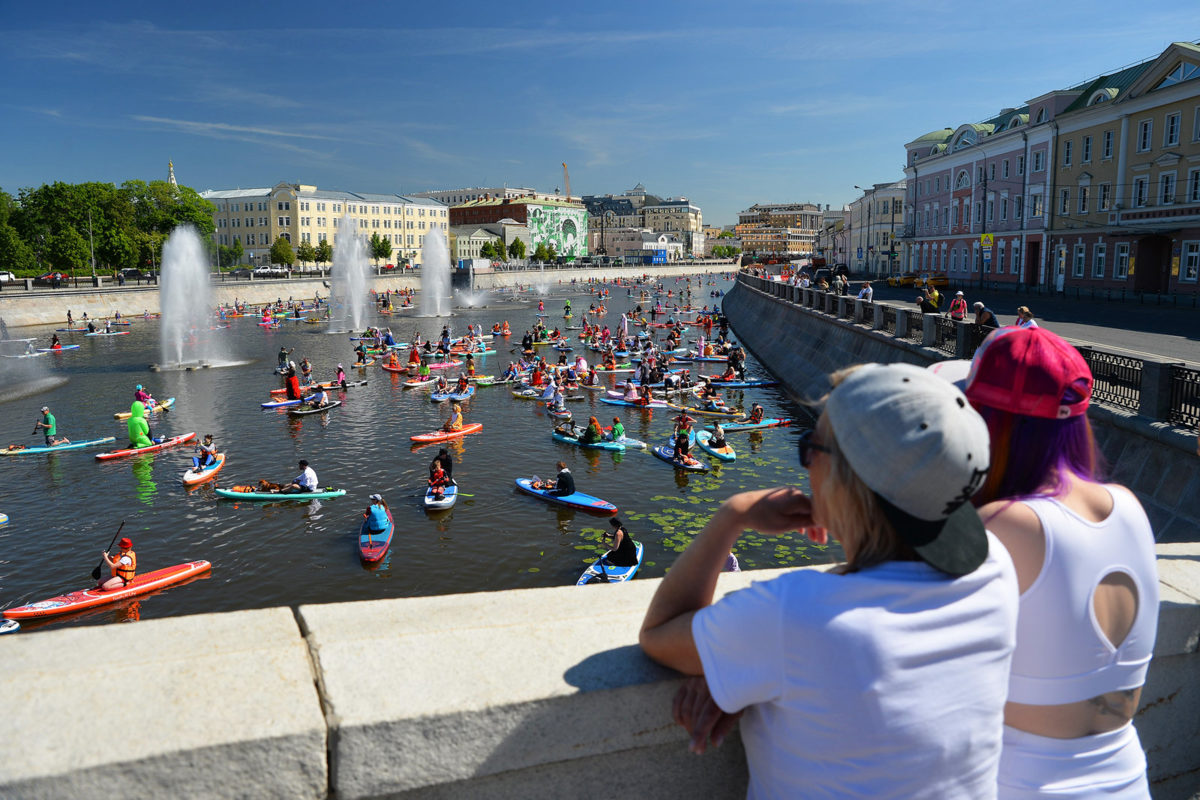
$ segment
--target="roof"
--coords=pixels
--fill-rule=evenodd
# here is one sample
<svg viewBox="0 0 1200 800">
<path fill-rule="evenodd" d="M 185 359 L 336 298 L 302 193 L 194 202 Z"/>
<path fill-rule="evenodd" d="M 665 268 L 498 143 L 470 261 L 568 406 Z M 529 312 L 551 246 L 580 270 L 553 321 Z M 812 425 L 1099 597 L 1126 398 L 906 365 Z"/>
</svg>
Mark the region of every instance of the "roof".
<svg viewBox="0 0 1200 800">
<path fill-rule="evenodd" d="M 388 203 L 399 204 L 406 203 L 427 206 L 441 207 L 445 204 L 431 198 L 420 198 L 396 194 L 360 193 L 337 190 L 320 189 L 302 190 L 296 192 L 297 196 L 314 199 L 334 200 L 338 201 Z M 223 190 L 206 190 L 200 196 L 209 200 L 220 199 L 220 200 L 268 196 L 278 188 L 278 187 Z"/>
<path fill-rule="evenodd" d="M 600 216 L 609 211 L 618 216 L 631 216 L 637 213 L 631 201 L 625 198 L 601 197 L 584 197 L 584 203 L 589 213 L 594 216 Z"/>
<path fill-rule="evenodd" d="M 249 188 L 247 189 L 217 190 L 207 190 L 200 193 L 201 197 L 208 200 L 221 199 L 236 199 L 250 197 L 258 197 L 269 196 L 272 190 L 269 188 Z"/>
<path fill-rule="evenodd" d="M 1101 76 L 1081 88 L 1080 93 L 1073 102 L 1064 109 L 1063 114 L 1070 113 L 1087 107 L 1097 92 L 1106 92 L 1110 101 L 1114 100 L 1131 87 L 1144 72 L 1152 66 L 1154 62 L 1144 62 L 1127 68 L 1108 75 Z"/>
<path fill-rule="evenodd" d="M 569 202 L 564 198 L 550 198 L 516 197 L 514 198 L 482 198 L 466 202 L 455 206 L 455 209 L 488 207 L 506 205 L 516 206 L 521 205 L 546 206 L 583 209 L 584 205 L 580 202 L 573 200 Z"/>
<path fill-rule="evenodd" d="M 911 143 L 936 142 L 943 142 L 948 141 L 953 134 L 954 128 L 946 128 L 929 132 L 913 140 Z"/>
</svg>

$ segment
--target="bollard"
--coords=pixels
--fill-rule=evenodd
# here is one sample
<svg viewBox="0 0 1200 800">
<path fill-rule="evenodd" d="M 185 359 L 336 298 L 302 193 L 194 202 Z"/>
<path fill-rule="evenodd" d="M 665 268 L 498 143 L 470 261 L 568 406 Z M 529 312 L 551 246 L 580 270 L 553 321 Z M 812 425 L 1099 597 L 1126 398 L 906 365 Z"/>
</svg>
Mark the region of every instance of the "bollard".
<svg viewBox="0 0 1200 800">
<path fill-rule="evenodd" d="M 935 347 L 937 340 L 937 328 L 938 314 L 922 314 L 922 338 L 921 345 L 924 347 Z"/>
</svg>

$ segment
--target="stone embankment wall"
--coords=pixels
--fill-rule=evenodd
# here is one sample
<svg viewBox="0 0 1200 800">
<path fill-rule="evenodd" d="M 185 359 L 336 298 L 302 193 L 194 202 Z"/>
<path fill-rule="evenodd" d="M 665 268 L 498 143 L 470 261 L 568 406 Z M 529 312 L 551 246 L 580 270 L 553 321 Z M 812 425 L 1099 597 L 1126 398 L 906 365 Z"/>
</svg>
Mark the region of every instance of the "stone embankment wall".
<svg viewBox="0 0 1200 800">
<path fill-rule="evenodd" d="M 572 797 L 600 793 L 645 798 L 743 798 L 748 777 L 739 738 L 700 758 L 687 752 L 687 734 L 671 722 L 670 703 L 680 678 L 649 661 L 636 645 L 637 630 L 658 580 L 638 580 L 624 585 L 543 589 L 253 610 L 103 626 L 31 632 L 0 637 L 0 691 L 7 712 L 0 730 L 0 796 L 7 798 L 82 797 L 297 798 L 495 798 Z M 1161 604 L 1157 645 L 1137 722 L 1148 755 L 1154 796 L 1160 800 L 1200 796 L 1200 683 L 1200 583 L 1200 545 L 1159 545 Z M 775 575 L 778 570 L 721 575 L 719 594 Z"/>
<path fill-rule="evenodd" d="M 855 363 L 904 361 L 924 366 L 949 357 L 934 348 L 922 346 L 905 337 L 905 319 L 896 325 L 897 333 L 891 333 L 779 298 L 740 282 L 723 300 L 722 307 L 738 339 L 776 376 L 799 403 L 812 403 L 828 390 L 827 374 Z M 1144 418 L 1128 411 L 1093 403 L 1089 415 L 1112 480 L 1131 487 L 1143 502 L 1159 542 L 1200 541 L 1200 460 L 1197 456 L 1196 433 Z M 909 313 L 908 306 L 897 306 L 901 315 Z"/>
<path fill-rule="evenodd" d="M 160 312 L 158 286 L 137 286 L 26 291 L 10 287 L 0 291 L 0 316 L 10 328 L 65 323 L 67 309 L 79 320 L 85 312 L 92 318 L 111 317 L 116 310 L 127 317 Z M 730 263 L 690 263 L 658 267 L 619 267 L 535 270 L 509 270 L 475 275 L 474 289 L 484 291 L 517 286 L 546 286 L 552 289 L 572 281 L 628 279 L 648 275 L 664 280 L 675 276 L 729 272 L 737 267 Z M 315 277 L 311 279 L 216 281 L 212 284 L 214 303 L 233 303 L 235 299 L 253 304 L 261 304 L 289 298 L 311 300 L 315 295 L 330 296 L 329 279 Z M 372 276 L 370 287 L 375 291 L 420 290 L 420 274 L 407 273 L 403 275 Z"/>
</svg>

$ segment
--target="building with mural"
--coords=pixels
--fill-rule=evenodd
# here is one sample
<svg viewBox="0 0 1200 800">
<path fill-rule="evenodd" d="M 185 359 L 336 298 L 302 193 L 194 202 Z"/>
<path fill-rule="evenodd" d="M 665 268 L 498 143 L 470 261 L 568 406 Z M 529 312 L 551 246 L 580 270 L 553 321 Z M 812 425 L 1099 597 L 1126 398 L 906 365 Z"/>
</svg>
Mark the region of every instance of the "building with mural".
<svg viewBox="0 0 1200 800">
<path fill-rule="evenodd" d="M 579 201 L 543 196 L 485 197 L 452 207 L 450 213 L 450 226 L 492 224 L 508 218 L 527 227 L 529 245 L 535 249 L 542 244 L 553 248 L 557 256 L 572 259 L 588 255 L 588 216 L 586 207 Z"/>
</svg>

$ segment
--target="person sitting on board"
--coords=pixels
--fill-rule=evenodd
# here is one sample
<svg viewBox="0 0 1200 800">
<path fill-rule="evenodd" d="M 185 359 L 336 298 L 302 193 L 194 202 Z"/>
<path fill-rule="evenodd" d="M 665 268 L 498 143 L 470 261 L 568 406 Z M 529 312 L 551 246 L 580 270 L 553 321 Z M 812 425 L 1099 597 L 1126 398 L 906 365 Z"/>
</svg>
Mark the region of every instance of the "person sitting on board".
<svg viewBox="0 0 1200 800">
<path fill-rule="evenodd" d="M 471 386 L 466 375 L 460 374 L 458 377 L 454 391 L 455 394 L 465 394 Z"/>
<path fill-rule="evenodd" d="M 621 567 L 631 567 L 637 564 L 637 553 L 636 544 L 623 524 L 616 516 L 610 518 L 609 524 L 613 531 L 603 533 L 602 538 L 606 546 L 611 547 L 601 558 L 607 565 Z"/>
<path fill-rule="evenodd" d="M 380 494 L 372 494 L 369 498 L 369 504 L 363 515 L 366 520 L 366 526 L 369 538 L 373 534 L 384 534 L 389 526 L 389 511 L 387 505 Z"/>
<path fill-rule="evenodd" d="M 462 408 L 457 402 L 453 403 L 450 417 L 444 425 L 442 429 L 446 432 L 452 432 L 461 431 L 464 425 Z"/>
<path fill-rule="evenodd" d="M 428 480 L 428 484 L 433 494 L 435 500 L 443 500 L 446 488 L 453 483 L 439 462 L 435 461 L 433 467 L 431 474 Z"/>
<path fill-rule="evenodd" d="M 558 461 L 555 466 L 558 471 L 555 479 L 544 481 L 534 481 L 533 488 L 546 491 L 555 496 L 562 497 L 573 494 L 576 492 L 573 476 L 564 461 Z"/>
<path fill-rule="evenodd" d="M 307 400 L 308 406 L 313 409 L 320 409 L 330 404 L 330 399 L 325 387 L 318 386 L 315 391 Z"/>
<path fill-rule="evenodd" d="M 600 383 L 599 376 L 594 367 L 590 367 L 587 372 L 583 380 L 584 385 L 591 386 L 598 386 Z"/>
<path fill-rule="evenodd" d="M 519 371 L 516 365 L 512 362 L 510 362 L 507 369 L 503 374 L 500 379 L 501 382 L 517 380 L 519 377 Z"/>
<path fill-rule="evenodd" d="M 51 349 L 57 350 L 62 349 L 61 343 L 56 333 L 52 334 L 51 343 Z"/>
<path fill-rule="evenodd" d="M 624 383 L 625 391 L 621 399 L 626 402 L 632 403 L 636 403 L 640 401 L 641 397 L 640 387 L 631 380 Z"/>
<path fill-rule="evenodd" d="M 434 386 L 434 394 L 445 394 L 449 393 L 449 385 L 444 375 L 439 375 Z"/>
<path fill-rule="evenodd" d="M 291 493 L 312 493 L 318 490 L 319 484 L 317 476 L 315 472 L 309 465 L 307 461 L 302 459 L 297 463 L 302 472 L 289 483 L 279 493 L 293 494 Z"/>
<path fill-rule="evenodd" d="M 417 368 L 417 377 L 422 380 L 427 380 L 430 376 L 432 372 L 431 367 L 426 363 L 422 362 Z"/>
<path fill-rule="evenodd" d="M 760 404 L 754 402 L 746 420 L 747 422 L 755 424 L 762 422 L 764 415 L 764 410 Z"/>
<path fill-rule="evenodd" d="M 199 454 L 192 457 L 193 467 L 193 471 L 199 471 L 208 467 L 216 462 L 217 451 L 213 441 L 213 434 L 209 433 L 204 436 L 203 441 L 195 446 L 195 451 Z"/>
<path fill-rule="evenodd" d="M 682 432 L 689 435 L 689 439 L 695 420 L 683 410 L 680 415 L 675 418 L 674 423 L 674 434 Z"/>
<path fill-rule="evenodd" d="M 579 438 L 583 432 L 575 425 L 573 416 L 569 410 L 567 410 L 564 417 L 559 418 L 560 420 L 554 427 L 554 431 L 564 436 L 575 438 Z"/>
<path fill-rule="evenodd" d="M 440 448 L 438 455 L 434 457 L 429 466 L 429 471 L 432 476 L 435 466 L 440 465 L 448 477 L 452 478 L 454 464 L 453 459 L 446 448 Z"/>
<path fill-rule="evenodd" d="M 70 440 L 65 437 L 57 437 L 56 419 L 47 406 L 41 407 L 42 419 L 35 424 L 35 432 L 42 429 L 44 436 L 45 446 L 49 447 L 64 444 L 69 444 Z"/>
<path fill-rule="evenodd" d="M 647 385 L 640 386 L 640 394 L 637 401 L 640 405 L 647 406 L 654 400 L 651 387 Z"/>
<path fill-rule="evenodd" d="M 102 558 L 110 570 L 110 577 L 100 580 L 96 588 L 102 591 L 110 591 L 123 588 L 129 584 L 135 578 L 137 561 L 132 542 L 128 537 L 122 537 L 118 543 L 119 552 L 114 558 L 106 551 L 102 551 Z"/>
<path fill-rule="evenodd" d="M 400 365 L 399 359 L 397 355 L 393 350 L 386 355 L 385 364 L 390 367 L 399 367 Z"/>
<path fill-rule="evenodd" d="M 610 348 L 604 353 L 602 366 L 605 370 L 609 370 L 611 371 L 617 369 L 614 351 Z"/>
<path fill-rule="evenodd" d="M 335 383 L 339 385 L 344 390 L 348 388 L 347 380 L 343 365 L 339 363 L 337 366 L 337 370 L 335 378 Z"/>
<path fill-rule="evenodd" d="M 142 384 L 137 384 L 135 388 L 135 400 L 143 403 L 147 410 L 153 409 L 155 405 L 155 401 L 148 391 L 144 389 Z"/>
<path fill-rule="evenodd" d="M 300 368 L 301 374 L 305 383 L 311 383 L 312 379 L 312 366 L 307 358 L 303 358 L 300 363 Z"/>
<path fill-rule="evenodd" d="M 719 422 L 714 422 L 711 437 L 709 441 L 709 446 L 715 449 L 719 450 L 727 446 L 724 430 Z"/>
<path fill-rule="evenodd" d="M 727 364 L 727 366 L 718 379 L 722 381 L 736 381 L 738 377 L 735 369 L 732 364 Z"/>
<path fill-rule="evenodd" d="M 580 444 L 594 444 L 603 441 L 603 431 L 596 417 L 591 415 L 586 430 L 579 437 Z"/>
<path fill-rule="evenodd" d="M 386 328 L 382 343 L 389 347 L 395 346 L 396 342 L 390 328 Z"/>
</svg>

